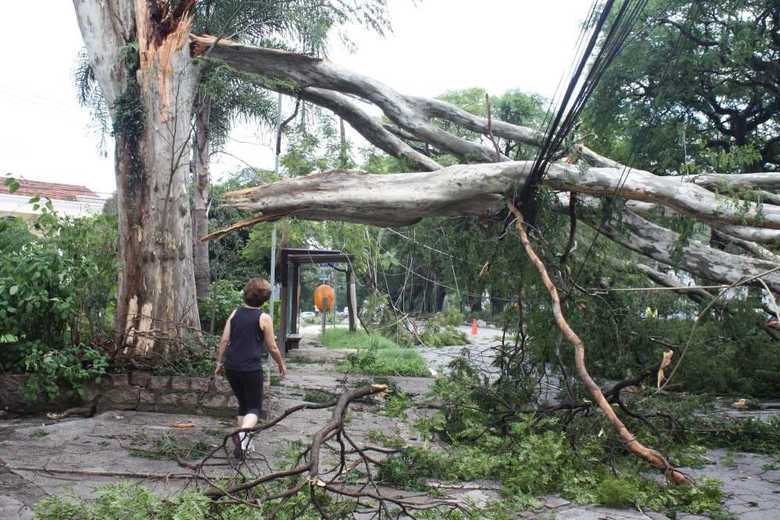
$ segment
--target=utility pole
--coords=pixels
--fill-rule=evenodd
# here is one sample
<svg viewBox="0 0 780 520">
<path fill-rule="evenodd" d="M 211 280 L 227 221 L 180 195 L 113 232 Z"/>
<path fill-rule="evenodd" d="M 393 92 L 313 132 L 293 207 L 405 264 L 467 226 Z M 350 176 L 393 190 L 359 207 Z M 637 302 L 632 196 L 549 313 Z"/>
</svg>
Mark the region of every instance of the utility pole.
<svg viewBox="0 0 780 520">
<path fill-rule="evenodd" d="M 270 280 L 272 289 L 269 308 L 269 313 L 273 323 L 274 313 L 274 305 L 276 298 L 277 287 L 275 278 L 276 266 L 277 226 L 274 221 L 272 232 L 271 256 L 270 263 Z M 281 140 L 282 104 L 282 94 L 278 93 L 277 117 L 275 137 L 276 137 L 274 172 L 277 176 L 279 172 L 280 144 Z M 280 312 L 284 311 L 282 308 Z"/>
</svg>

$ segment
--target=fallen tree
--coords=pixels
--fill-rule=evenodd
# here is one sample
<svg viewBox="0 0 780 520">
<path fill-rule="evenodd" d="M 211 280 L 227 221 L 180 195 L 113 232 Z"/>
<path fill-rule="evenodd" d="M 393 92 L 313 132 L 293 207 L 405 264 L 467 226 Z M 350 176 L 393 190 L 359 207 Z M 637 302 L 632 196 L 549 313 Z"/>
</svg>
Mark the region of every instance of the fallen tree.
<svg viewBox="0 0 780 520">
<path fill-rule="evenodd" d="M 478 117 L 445 102 L 404 95 L 379 82 L 315 58 L 272 49 L 253 48 L 207 36 L 192 36 L 193 55 L 221 61 L 244 73 L 256 74 L 267 87 L 331 108 L 377 147 L 426 171 L 381 175 L 342 171 L 318 173 L 227 194 L 227 203 L 258 215 L 203 239 L 217 238 L 224 233 L 260 222 L 290 216 L 315 220 L 334 220 L 385 226 L 411 225 L 425 217 L 466 215 L 490 218 L 505 211 L 506 200 L 526 182 L 534 168 L 533 161 L 509 162 L 494 141 L 496 137 L 538 146 L 543 136 L 532 129 Z M 719 175 L 684 178 L 656 175 L 620 164 L 580 145 L 573 148 L 563 161 L 563 150 L 545 172 L 544 183 L 551 190 L 658 205 L 708 224 L 760 230 L 780 230 L 780 207 L 744 198 L 720 195 L 719 190 L 761 189 L 770 192 L 778 187 L 771 174 L 754 174 L 748 179 Z M 734 255 L 681 237 L 676 233 L 642 217 L 620 205 L 617 210 L 599 219 L 596 211 L 572 212 L 572 218 L 582 219 L 608 238 L 657 261 L 679 266 L 697 276 L 735 285 L 761 279 L 773 291 L 780 290 L 777 264 L 768 260 Z M 564 319 L 554 284 L 531 245 L 523 225 L 522 212 L 510 204 L 524 248 L 542 278 L 552 300 L 556 323 L 574 348 L 578 375 L 629 450 L 664 471 L 674 483 L 688 482 L 685 476 L 671 466 L 661 454 L 640 444 L 621 422 L 585 368 L 584 345 Z M 417 141 L 454 155 L 467 163 L 443 168 L 413 145 Z M 485 136 L 492 146 L 464 139 L 437 126 L 438 119 Z M 347 96 L 353 96 L 380 108 L 390 122 L 377 122 Z"/>
</svg>

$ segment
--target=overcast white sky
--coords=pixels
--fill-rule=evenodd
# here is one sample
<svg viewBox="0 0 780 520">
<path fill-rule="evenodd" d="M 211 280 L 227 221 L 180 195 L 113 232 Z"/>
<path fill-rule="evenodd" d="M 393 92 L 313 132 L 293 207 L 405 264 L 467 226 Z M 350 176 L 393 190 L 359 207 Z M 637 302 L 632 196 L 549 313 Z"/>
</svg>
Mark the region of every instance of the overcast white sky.
<svg viewBox="0 0 780 520">
<path fill-rule="evenodd" d="M 551 97 L 560 79 L 571 63 L 576 37 L 592 0 L 403 0 L 389 0 L 394 32 L 384 39 L 368 33 L 350 32 L 358 48 L 352 55 L 338 44 L 330 51 L 332 61 L 382 81 L 405 93 L 433 97 L 448 90 L 480 86 L 497 95 L 513 87 Z M 90 129 L 89 114 L 77 104 L 72 72 L 82 43 L 71 1 L 45 1 L 45 9 L 42 2 L 4 2 L 0 28 L 6 42 L 13 42 L 13 51 L 2 53 L 0 66 L 0 173 L 32 179 L 85 185 L 101 193 L 111 193 L 115 187 L 110 144 L 107 158 L 100 154 L 97 135 Z M 244 125 L 235 132 L 226 150 L 254 166 L 272 168 L 273 162 L 269 135 Z M 218 157 L 214 169 L 217 176 L 242 164 L 231 156 Z"/>
</svg>

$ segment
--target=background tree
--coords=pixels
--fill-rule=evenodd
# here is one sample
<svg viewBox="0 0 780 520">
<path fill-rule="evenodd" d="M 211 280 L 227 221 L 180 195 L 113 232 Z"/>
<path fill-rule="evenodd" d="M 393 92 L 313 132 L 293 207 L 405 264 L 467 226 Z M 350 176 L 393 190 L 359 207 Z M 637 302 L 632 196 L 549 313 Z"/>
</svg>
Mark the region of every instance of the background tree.
<svg viewBox="0 0 780 520">
<path fill-rule="evenodd" d="M 660 173 L 696 173 L 702 171 L 732 172 L 774 170 L 780 168 L 780 18 L 780 6 L 775 0 L 651 0 L 645 11 L 646 20 L 607 71 L 586 112 L 586 128 L 593 133 L 587 140 L 605 154 L 619 161 Z"/>
</svg>

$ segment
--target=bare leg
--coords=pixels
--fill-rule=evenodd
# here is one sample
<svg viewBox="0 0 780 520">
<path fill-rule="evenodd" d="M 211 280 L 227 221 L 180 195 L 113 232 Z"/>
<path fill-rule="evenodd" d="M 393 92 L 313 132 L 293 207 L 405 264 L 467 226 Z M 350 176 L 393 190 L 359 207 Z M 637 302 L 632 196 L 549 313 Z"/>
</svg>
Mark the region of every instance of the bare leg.
<svg viewBox="0 0 780 520">
<path fill-rule="evenodd" d="M 243 418 L 243 420 L 240 426 L 243 429 L 252 428 L 256 426 L 258 421 L 258 416 L 253 413 L 247 413 Z M 241 446 L 243 450 L 252 449 L 254 448 L 250 448 L 250 437 L 248 433 L 243 433 L 242 436 Z"/>
</svg>

